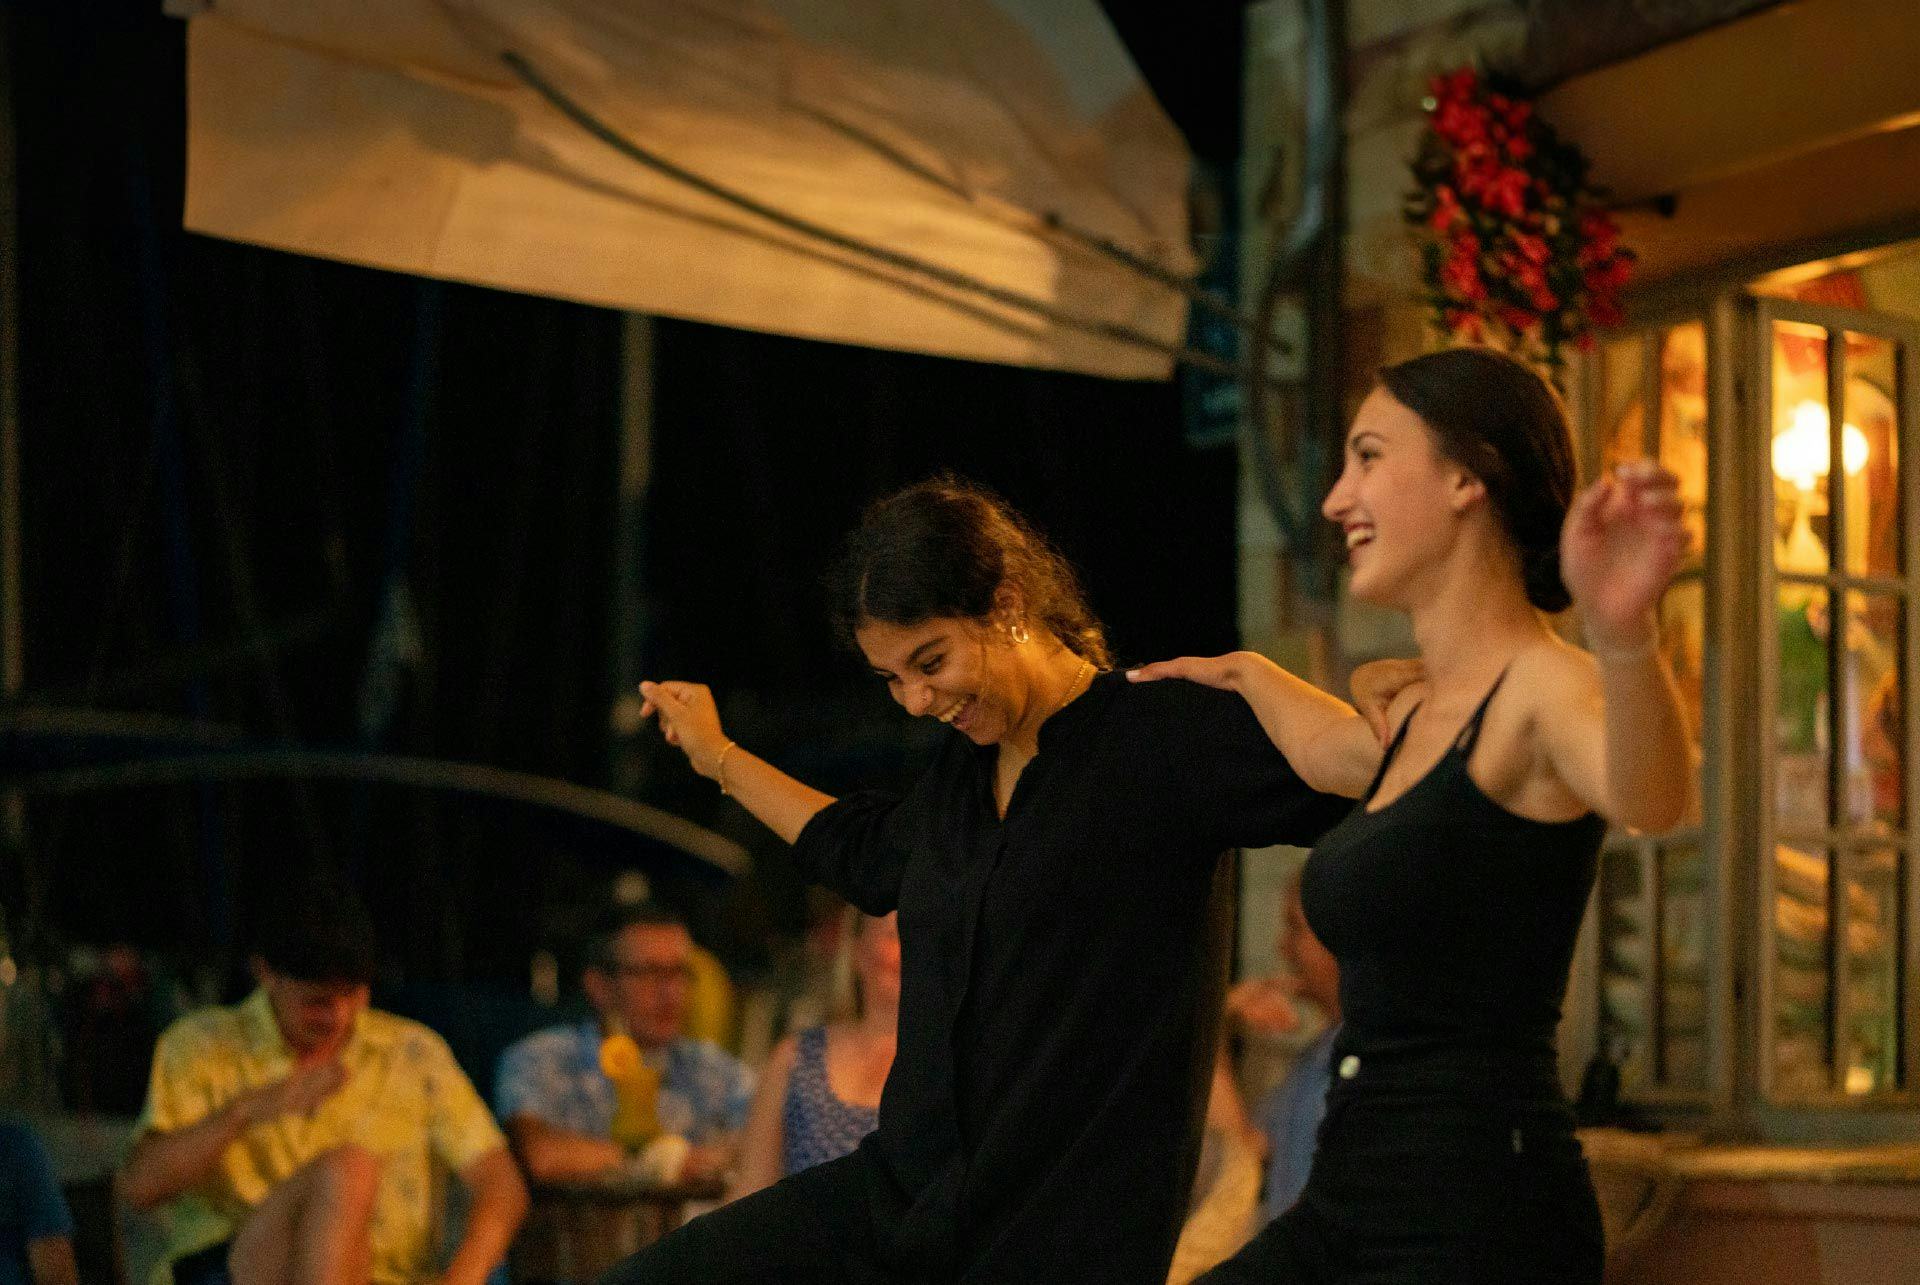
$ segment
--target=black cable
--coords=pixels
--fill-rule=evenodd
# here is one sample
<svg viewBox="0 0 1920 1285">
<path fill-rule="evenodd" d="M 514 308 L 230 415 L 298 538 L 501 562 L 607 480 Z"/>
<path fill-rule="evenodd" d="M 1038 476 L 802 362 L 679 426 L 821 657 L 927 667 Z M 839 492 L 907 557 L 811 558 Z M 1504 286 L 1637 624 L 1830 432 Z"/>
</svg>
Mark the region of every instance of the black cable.
<svg viewBox="0 0 1920 1285">
<path fill-rule="evenodd" d="M 1167 342 L 1125 324 L 1077 316 L 1023 293 L 982 281 L 944 266 L 874 244 L 787 213 L 690 170 L 639 145 L 608 126 L 553 85 L 516 51 L 506 50 L 499 55 L 504 65 L 564 116 L 616 151 L 653 171 L 722 202 L 798 234 L 911 273 L 922 275 L 950 288 L 976 294 L 1000 304 L 1041 317 L 1059 327 L 1159 353 L 1196 368 L 1229 378 L 1243 378 L 1244 368 L 1217 356 L 1185 345 Z"/>
</svg>

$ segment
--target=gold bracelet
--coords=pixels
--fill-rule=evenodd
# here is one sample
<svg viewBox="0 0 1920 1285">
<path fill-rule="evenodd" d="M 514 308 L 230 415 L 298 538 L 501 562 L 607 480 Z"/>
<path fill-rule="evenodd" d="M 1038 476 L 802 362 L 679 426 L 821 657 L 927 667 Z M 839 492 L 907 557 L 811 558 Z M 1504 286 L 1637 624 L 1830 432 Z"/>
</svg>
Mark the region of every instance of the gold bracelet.
<svg viewBox="0 0 1920 1285">
<path fill-rule="evenodd" d="M 737 747 L 737 742 L 730 739 L 727 744 L 720 753 L 716 761 L 716 769 L 715 778 L 723 795 L 732 796 L 727 784 L 724 772 L 724 765 L 728 754 Z"/>
</svg>

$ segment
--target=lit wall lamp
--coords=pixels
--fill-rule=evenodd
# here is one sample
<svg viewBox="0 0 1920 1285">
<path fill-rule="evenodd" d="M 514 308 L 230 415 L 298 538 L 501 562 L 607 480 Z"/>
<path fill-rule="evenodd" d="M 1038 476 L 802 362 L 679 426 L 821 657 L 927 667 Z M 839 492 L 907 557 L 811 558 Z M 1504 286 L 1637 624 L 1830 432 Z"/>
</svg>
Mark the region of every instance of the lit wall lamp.
<svg viewBox="0 0 1920 1285">
<path fill-rule="evenodd" d="M 1810 493 L 1830 469 L 1830 417 L 1828 409 L 1818 401 L 1804 400 L 1793 407 L 1791 426 L 1772 440 L 1772 466 L 1776 476 L 1793 484 L 1801 491 Z M 1842 463 L 1846 475 L 1856 475 L 1865 467 L 1869 456 L 1869 442 L 1863 431 L 1854 424 L 1842 422 Z"/>
</svg>

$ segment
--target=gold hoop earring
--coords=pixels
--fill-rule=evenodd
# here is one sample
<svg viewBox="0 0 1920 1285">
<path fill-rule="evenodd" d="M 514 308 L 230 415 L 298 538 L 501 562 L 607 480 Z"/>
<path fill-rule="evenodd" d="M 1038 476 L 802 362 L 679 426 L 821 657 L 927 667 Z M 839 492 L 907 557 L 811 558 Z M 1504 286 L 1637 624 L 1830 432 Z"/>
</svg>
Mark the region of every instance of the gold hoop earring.
<svg viewBox="0 0 1920 1285">
<path fill-rule="evenodd" d="M 1030 641 L 1031 635 L 1027 628 L 1022 623 L 1016 623 L 1008 627 L 1008 634 L 1012 642 L 1016 645 L 1022 645 Z"/>
</svg>

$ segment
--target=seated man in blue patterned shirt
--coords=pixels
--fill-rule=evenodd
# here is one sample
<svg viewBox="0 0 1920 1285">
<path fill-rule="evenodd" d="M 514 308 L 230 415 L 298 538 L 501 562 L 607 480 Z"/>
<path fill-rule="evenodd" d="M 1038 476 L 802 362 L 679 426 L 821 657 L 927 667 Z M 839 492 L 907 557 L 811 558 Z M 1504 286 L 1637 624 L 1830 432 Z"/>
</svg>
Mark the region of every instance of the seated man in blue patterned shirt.
<svg viewBox="0 0 1920 1285">
<path fill-rule="evenodd" d="M 496 1076 L 495 1108 L 534 1182 L 560 1182 L 591 1177 L 634 1161 L 627 1148 L 640 1140 L 615 1129 L 621 1096 L 602 1063 L 619 1068 L 619 1052 L 602 1057 L 608 1036 L 628 1035 L 645 1065 L 651 1109 L 647 1132 L 658 1134 L 644 1154 L 644 1171 L 661 1182 L 691 1182 L 718 1176 L 731 1165 L 755 1086 L 752 1071 L 717 1046 L 682 1035 L 690 992 L 692 939 L 684 921 L 655 903 L 619 907 L 588 940 L 582 984 L 597 1017 L 536 1032 L 505 1050 Z"/>
</svg>

